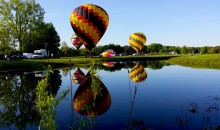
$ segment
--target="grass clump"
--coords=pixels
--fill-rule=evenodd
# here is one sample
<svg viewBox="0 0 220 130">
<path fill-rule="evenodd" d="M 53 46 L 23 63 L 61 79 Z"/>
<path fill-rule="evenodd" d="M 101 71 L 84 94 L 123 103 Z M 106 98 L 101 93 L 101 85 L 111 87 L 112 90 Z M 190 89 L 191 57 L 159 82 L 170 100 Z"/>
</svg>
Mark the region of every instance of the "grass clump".
<svg viewBox="0 0 220 130">
<path fill-rule="evenodd" d="M 69 89 L 67 90 L 62 92 L 60 96 L 56 97 L 49 91 L 48 92 L 49 83 L 48 79 L 49 81 L 50 72 L 52 72 L 52 70 L 51 66 L 48 66 L 48 68 L 46 71 L 46 76 L 42 80 L 38 82 L 36 89 L 36 95 L 37 97 L 36 102 L 36 106 L 37 110 L 41 117 L 41 119 L 39 125 L 39 129 L 46 130 L 55 130 L 57 129 L 55 121 L 56 112 L 55 111 L 56 106 L 59 104 L 62 99 L 66 97 L 67 93 L 71 90 Z"/>
</svg>

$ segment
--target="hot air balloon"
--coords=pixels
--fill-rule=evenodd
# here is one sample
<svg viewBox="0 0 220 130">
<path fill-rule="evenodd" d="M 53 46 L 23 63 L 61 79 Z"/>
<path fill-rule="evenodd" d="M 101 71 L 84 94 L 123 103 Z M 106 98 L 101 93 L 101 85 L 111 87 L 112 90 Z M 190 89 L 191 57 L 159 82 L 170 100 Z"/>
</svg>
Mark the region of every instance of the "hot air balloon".
<svg viewBox="0 0 220 130">
<path fill-rule="evenodd" d="M 92 47 L 93 49 L 97 44 L 104 34 L 107 28 L 109 22 L 109 18 L 107 12 L 102 8 L 96 5 L 92 4 L 84 4 L 74 9 L 72 13 L 71 12 L 70 22 L 72 27 L 74 31 L 83 43 L 84 45 L 88 50 L 91 54 Z"/>
<path fill-rule="evenodd" d="M 71 37 L 71 43 L 75 46 L 77 50 L 83 45 L 83 43 L 78 37 L 76 34 L 73 34 Z"/>
<path fill-rule="evenodd" d="M 95 76 L 92 76 L 89 72 L 86 76 L 86 77 L 79 86 L 75 93 L 73 100 L 75 110 L 79 113 L 84 116 L 91 117 L 95 117 L 102 114 L 108 110 L 111 104 L 111 97 L 109 92 L 105 86 L 99 78 Z M 94 84 L 92 86 L 92 83 L 96 83 Z"/>
<path fill-rule="evenodd" d="M 100 54 L 104 57 L 108 57 L 115 56 L 115 52 L 112 50 L 108 50 Z"/>
<path fill-rule="evenodd" d="M 77 68 L 77 69 L 72 76 L 72 80 L 75 84 L 79 84 L 85 79 L 85 75 L 80 68 Z"/>
<path fill-rule="evenodd" d="M 143 33 L 139 32 L 135 33 L 133 33 L 129 36 L 128 41 L 132 48 L 138 53 L 140 53 L 143 47 L 146 42 L 146 37 Z"/>
<path fill-rule="evenodd" d="M 131 70 L 129 74 L 130 79 L 134 82 L 144 82 L 145 81 L 147 77 L 147 73 L 144 68 L 140 63 L 137 63 Z"/>
</svg>

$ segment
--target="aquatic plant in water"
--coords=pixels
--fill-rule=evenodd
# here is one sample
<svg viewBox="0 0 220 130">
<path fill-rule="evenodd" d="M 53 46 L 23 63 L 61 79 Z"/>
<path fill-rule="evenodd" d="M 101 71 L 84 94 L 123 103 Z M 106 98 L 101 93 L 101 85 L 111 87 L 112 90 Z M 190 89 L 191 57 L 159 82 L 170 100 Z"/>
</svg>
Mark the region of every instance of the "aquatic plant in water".
<svg viewBox="0 0 220 130">
<path fill-rule="evenodd" d="M 52 67 L 50 66 L 49 65 L 46 71 L 46 75 L 45 78 L 44 78 L 38 82 L 36 89 L 36 95 L 37 97 L 36 102 L 36 106 L 37 110 L 41 117 L 41 119 L 39 123 L 39 129 L 48 130 L 56 130 L 57 126 L 56 128 L 55 118 L 56 114 L 55 109 L 56 107 L 63 98 L 66 97 L 67 93 L 71 90 L 70 89 L 63 91 L 58 97 L 54 97 L 47 89 L 49 85 L 48 81 L 50 74 L 51 71 L 52 73 Z"/>
</svg>

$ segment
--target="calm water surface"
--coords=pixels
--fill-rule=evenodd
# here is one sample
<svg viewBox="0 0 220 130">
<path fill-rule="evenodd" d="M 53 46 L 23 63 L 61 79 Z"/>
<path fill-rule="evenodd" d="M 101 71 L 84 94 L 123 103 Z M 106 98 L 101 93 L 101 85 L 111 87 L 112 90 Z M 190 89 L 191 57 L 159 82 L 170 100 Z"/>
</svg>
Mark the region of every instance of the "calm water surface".
<svg viewBox="0 0 220 130">
<path fill-rule="evenodd" d="M 204 69 L 196 69 L 179 66 L 164 66 L 157 69 L 148 68 L 141 64 L 136 63 L 129 67 L 111 70 L 111 67 L 104 69 L 98 70 L 96 81 L 101 84 L 99 88 L 101 94 L 94 98 L 91 88 L 91 78 L 89 78 L 89 70 L 82 68 L 76 68 L 69 70 L 56 70 L 51 76 L 51 85 L 53 88 L 53 94 L 58 95 L 63 91 L 72 88 L 72 90 L 60 103 L 55 110 L 56 112 L 56 120 L 57 128 L 62 130 L 75 129 L 109 129 L 113 130 L 136 129 L 183 129 L 187 130 L 189 129 L 196 130 L 194 129 L 217 128 L 220 124 L 220 116 L 218 111 L 220 103 L 220 82 L 219 78 L 220 70 Z M 0 124 L 2 129 L 37 129 L 39 119 L 34 108 L 34 100 L 36 99 L 31 96 L 34 92 L 34 86 L 40 77 L 31 72 L 27 73 L 3 74 L 1 76 L 2 83 L 0 85 L 2 90 L 0 94 L 1 98 L 1 103 Z M 24 89 L 29 93 L 19 99 L 12 97 L 17 93 L 21 93 L 22 89 L 18 89 L 15 87 L 10 87 L 10 85 L 19 87 L 31 84 L 29 89 Z M 8 80 L 14 81 L 12 83 L 6 81 Z M 138 77 L 139 73 L 143 75 Z M 6 91 L 5 86 L 8 86 Z"/>
</svg>

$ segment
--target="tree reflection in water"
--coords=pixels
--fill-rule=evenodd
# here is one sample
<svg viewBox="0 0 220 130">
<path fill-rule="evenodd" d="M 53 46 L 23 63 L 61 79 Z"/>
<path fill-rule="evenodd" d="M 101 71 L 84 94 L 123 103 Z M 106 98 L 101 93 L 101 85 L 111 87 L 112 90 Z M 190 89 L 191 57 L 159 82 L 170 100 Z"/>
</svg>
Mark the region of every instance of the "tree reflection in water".
<svg viewBox="0 0 220 130">
<path fill-rule="evenodd" d="M 34 127 L 34 128 L 38 125 L 40 118 L 37 111 L 36 106 L 35 108 L 36 93 L 35 89 L 38 82 L 38 81 L 42 79 L 42 77 L 37 77 L 34 72 L 16 72 L 16 74 L 11 73 L 9 74 L 1 74 L 0 77 L 0 109 L 1 107 L 0 116 L 0 126 L 3 127 L 7 127 L 13 129 L 26 129 L 27 125 L 29 127 Z M 58 91 L 61 84 L 61 76 L 58 71 L 54 71 L 50 76 L 50 81 L 58 81 L 54 83 L 50 83 L 51 89 L 49 86 L 48 91 L 54 95 L 56 95 L 57 91 Z"/>
<path fill-rule="evenodd" d="M 38 121 L 39 117 L 36 110 L 34 106 L 35 106 L 34 100 L 36 99 L 35 91 L 34 90 L 36 86 L 37 82 L 37 79 L 33 73 L 23 73 L 21 72 L 16 75 L 12 75 L 8 74 L 4 75 L 1 75 L 0 80 L 0 88 L 1 86 L 0 93 L 0 103 L 1 107 L 0 116 L 0 123 L 1 127 L 11 127 L 13 124 L 16 128 L 21 129 L 25 129 L 27 124 L 32 125 L 36 125 Z"/>
</svg>

